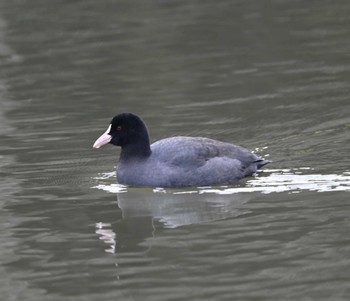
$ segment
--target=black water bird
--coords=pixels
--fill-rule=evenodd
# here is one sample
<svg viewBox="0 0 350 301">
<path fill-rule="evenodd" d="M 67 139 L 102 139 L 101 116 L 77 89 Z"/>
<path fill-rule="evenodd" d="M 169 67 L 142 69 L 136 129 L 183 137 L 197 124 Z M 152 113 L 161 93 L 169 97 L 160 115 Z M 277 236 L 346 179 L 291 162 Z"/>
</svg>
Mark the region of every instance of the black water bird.
<svg viewBox="0 0 350 301">
<path fill-rule="evenodd" d="M 260 168 L 270 162 L 240 146 L 207 138 L 182 136 L 166 138 L 150 144 L 148 130 L 141 118 L 131 113 L 122 113 L 113 118 L 106 132 L 97 139 L 93 147 L 98 148 L 108 143 L 121 147 L 121 153 L 117 168 L 118 183 L 135 186 L 170 187 L 209 186 L 235 183 L 240 179 L 252 175 Z"/>
</svg>

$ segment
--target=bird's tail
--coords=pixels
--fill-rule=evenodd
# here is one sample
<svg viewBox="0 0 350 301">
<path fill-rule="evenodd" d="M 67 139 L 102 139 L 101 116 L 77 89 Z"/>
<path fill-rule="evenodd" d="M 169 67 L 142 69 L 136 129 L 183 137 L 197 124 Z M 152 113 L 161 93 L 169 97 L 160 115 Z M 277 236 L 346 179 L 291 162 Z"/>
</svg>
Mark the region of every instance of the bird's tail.
<svg viewBox="0 0 350 301">
<path fill-rule="evenodd" d="M 256 160 L 255 162 L 257 165 L 257 169 L 259 169 L 267 164 L 272 162 L 273 161 L 262 159 L 258 159 L 260 160 Z"/>
</svg>

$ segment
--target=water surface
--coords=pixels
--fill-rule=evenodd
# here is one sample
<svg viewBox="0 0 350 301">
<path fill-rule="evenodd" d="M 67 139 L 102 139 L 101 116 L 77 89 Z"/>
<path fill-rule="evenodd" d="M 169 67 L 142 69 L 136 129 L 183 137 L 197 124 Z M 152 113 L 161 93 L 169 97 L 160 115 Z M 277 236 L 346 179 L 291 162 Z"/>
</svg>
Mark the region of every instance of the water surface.
<svg viewBox="0 0 350 301">
<path fill-rule="evenodd" d="M 349 132 L 350 30 L 349 18 L 350 4 L 344 1 L 271 1 L 203 1 L 199 3 L 183 1 L 86 1 L 80 2 L 19 0 L 0 3 L 0 229 L 0 271 L 2 275 L 0 291 L 3 300 L 305 300 L 348 300 L 350 296 L 349 192 L 350 188 Z M 93 151 L 92 144 L 107 126 L 111 118 L 122 111 L 130 111 L 142 116 L 149 126 L 152 141 L 176 135 L 204 136 L 245 146 L 274 161 L 256 176 L 229 187 L 196 187 L 185 189 L 133 188 L 117 185 L 114 173 L 119 150 L 112 146 Z"/>
</svg>

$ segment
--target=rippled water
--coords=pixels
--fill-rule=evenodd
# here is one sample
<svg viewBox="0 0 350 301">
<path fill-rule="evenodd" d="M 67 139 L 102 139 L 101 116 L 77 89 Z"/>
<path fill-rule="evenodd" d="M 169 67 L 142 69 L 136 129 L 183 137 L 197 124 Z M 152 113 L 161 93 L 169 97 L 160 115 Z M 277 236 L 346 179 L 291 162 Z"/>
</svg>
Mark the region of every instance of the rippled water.
<svg viewBox="0 0 350 301">
<path fill-rule="evenodd" d="M 0 243 L 0 300 L 348 300 L 350 296 L 349 192 L 350 188 L 350 114 L 349 90 L 350 75 L 349 4 L 345 1 L 272 1 L 203 1 L 199 3 L 179 1 L 148 2 L 136 1 L 85 1 L 81 2 L 16 0 L 0 3 L 0 226 L 1 230 Z M 92 151 L 92 143 L 106 127 L 112 116 L 122 111 L 132 111 L 142 116 L 148 124 L 152 140 L 178 135 L 205 136 L 242 145 L 274 161 L 254 177 L 245 179 L 235 186 L 199 187 L 184 189 L 136 188 L 117 184 L 114 172 L 119 150 L 111 146 Z"/>
</svg>

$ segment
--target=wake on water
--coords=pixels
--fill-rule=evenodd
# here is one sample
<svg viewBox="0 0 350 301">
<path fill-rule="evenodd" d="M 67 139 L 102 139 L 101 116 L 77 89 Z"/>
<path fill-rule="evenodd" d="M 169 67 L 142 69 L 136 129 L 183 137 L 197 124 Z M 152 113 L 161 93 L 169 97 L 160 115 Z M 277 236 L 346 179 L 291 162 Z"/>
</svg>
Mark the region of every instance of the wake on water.
<svg viewBox="0 0 350 301">
<path fill-rule="evenodd" d="M 258 176 L 246 180 L 236 186 L 199 187 L 188 189 L 172 189 L 154 188 L 153 191 L 157 193 L 165 193 L 182 194 L 195 193 L 202 194 L 206 193 L 223 194 L 229 194 L 253 192 L 260 192 L 265 194 L 282 192 L 297 193 L 304 191 L 314 191 L 318 192 L 335 191 L 350 191 L 350 172 L 346 171 L 341 174 L 320 174 L 308 173 L 314 169 L 307 167 L 300 167 L 302 168 L 284 169 L 267 169 L 260 171 Z M 115 183 L 115 172 L 110 172 L 101 174 L 94 179 L 99 183 L 92 188 L 103 190 L 112 193 L 126 193 L 129 187 Z M 113 183 L 110 182 L 112 178 Z"/>
</svg>

